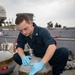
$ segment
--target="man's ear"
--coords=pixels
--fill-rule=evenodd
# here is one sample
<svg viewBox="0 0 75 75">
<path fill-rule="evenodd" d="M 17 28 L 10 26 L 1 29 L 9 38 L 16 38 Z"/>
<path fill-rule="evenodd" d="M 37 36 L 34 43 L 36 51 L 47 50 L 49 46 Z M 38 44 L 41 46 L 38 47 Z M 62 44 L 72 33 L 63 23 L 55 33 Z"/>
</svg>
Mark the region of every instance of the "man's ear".
<svg viewBox="0 0 75 75">
<path fill-rule="evenodd" d="M 34 22 L 30 21 L 30 25 L 33 25 L 33 23 Z"/>
</svg>

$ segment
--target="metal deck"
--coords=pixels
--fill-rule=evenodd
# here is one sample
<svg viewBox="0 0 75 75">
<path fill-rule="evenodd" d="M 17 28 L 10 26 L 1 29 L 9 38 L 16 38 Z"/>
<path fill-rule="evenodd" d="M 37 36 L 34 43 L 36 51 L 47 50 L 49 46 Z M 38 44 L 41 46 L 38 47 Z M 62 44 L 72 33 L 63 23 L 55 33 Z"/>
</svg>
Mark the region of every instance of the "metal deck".
<svg viewBox="0 0 75 75">
<path fill-rule="evenodd" d="M 68 70 L 64 71 L 61 75 L 75 75 L 75 69 L 71 69 L 73 70 Z M 16 66 L 13 72 L 14 73 L 8 74 L 11 75 L 20 75 L 18 74 L 19 68 L 21 66 L 17 65 Z"/>
</svg>

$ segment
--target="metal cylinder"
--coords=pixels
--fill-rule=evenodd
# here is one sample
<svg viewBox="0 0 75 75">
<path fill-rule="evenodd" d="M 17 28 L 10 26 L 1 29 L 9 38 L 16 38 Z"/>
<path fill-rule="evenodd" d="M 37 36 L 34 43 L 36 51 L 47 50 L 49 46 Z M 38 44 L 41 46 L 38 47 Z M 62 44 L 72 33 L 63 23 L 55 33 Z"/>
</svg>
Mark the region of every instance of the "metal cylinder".
<svg viewBox="0 0 75 75">
<path fill-rule="evenodd" d="M 16 64 L 13 59 L 12 56 L 13 58 L 13 54 L 9 53 L 11 52 L 5 51 L 0 51 L 0 75 L 3 75 L 4 73 L 4 75 L 9 73 L 12 72 L 16 65 Z"/>
<path fill-rule="evenodd" d="M 36 75 L 52 75 L 52 67 L 48 64 L 47 66 L 46 64 L 44 71 L 43 72 L 41 71 L 35 74 Z M 25 72 L 21 71 L 21 68 L 19 71 L 19 75 L 29 75 L 29 72 Z"/>
<path fill-rule="evenodd" d="M 52 68 L 49 64 L 48 62 L 43 69 L 39 72 L 34 75 L 52 75 Z M 29 75 L 30 69 L 31 71 L 32 66 L 25 66 L 22 64 L 19 70 L 19 75 Z M 42 59 L 34 56 L 32 56 L 31 59 L 31 63 L 34 63 L 42 61 L 40 60 Z"/>
</svg>

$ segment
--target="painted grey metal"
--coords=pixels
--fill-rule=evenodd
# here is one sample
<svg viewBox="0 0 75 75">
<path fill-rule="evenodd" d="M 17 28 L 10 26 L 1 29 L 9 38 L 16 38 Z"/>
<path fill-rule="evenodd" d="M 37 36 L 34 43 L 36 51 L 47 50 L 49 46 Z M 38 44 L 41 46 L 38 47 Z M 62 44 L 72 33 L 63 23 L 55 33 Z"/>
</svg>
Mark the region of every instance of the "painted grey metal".
<svg viewBox="0 0 75 75">
<path fill-rule="evenodd" d="M 1 68 L 7 66 L 8 66 L 8 69 L 4 70 L 0 70 L 0 75 L 9 73 L 13 71 L 16 65 L 16 64 L 13 60 L 12 62 L 7 64 L 6 62 L 9 62 L 9 58 L 10 60 L 13 56 L 13 54 L 7 51 L 0 51 L 0 63 L 2 62 L 4 62 L 1 64 L 0 64 L 1 66 L 0 67 Z M 2 65 L 3 64 L 4 63 L 4 65 Z"/>
<path fill-rule="evenodd" d="M 36 74 L 37 75 L 48 75 L 49 72 L 49 75 L 52 75 L 52 68 L 49 64 L 48 62 L 41 71 Z M 29 66 L 25 66 L 22 64 L 19 70 L 19 75 L 29 75 L 30 69 L 31 71 L 32 66 L 28 65 Z M 34 56 L 33 49 L 30 48 L 29 51 L 29 53 L 31 57 L 30 61 L 31 59 L 31 62 L 29 63 L 34 64 L 32 63 L 37 63 L 41 61 L 41 58 Z"/>
<path fill-rule="evenodd" d="M 18 30 L 13 30 L 15 29 L 11 30 L 7 29 L 9 30 L 0 30 L 0 32 L 3 32 L 4 34 L 4 36 L 18 36 L 19 32 Z"/>
<path fill-rule="evenodd" d="M 48 62 L 41 71 L 36 74 L 37 75 L 49 75 L 47 74 L 52 75 L 52 68 L 49 64 Z M 25 66 L 22 64 L 19 70 L 19 75 L 29 75 L 30 69 L 31 71 L 32 66 L 28 65 L 29 66 Z M 34 56 L 33 50 L 31 49 L 29 49 L 29 53 L 31 57 L 30 61 L 31 59 L 31 62 L 29 63 L 34 64 L 32 63 L 37 63 L 41 61 L 41 58 Z M 49 74 L 49 72 L 50 72 L 50 73 Z"/>
<path fill-rule="evenodd" d="M 69 30 L 63 29 L 48 29 L 48 30 L 52 36 L 57 36 L 61 38 L 75 38 L 75 29 L 71 30 L 73 29 L 67 29 Z"/>
<path fill-rule="evenodd" d="M 6 60 L 7 60 L 13 57 L 13 56 L 10 52 L 6 51 L 0 51 L 0 62 Z"/>
<path fill-rule="evenodd" d="M 17 64 L 13 61 L 12 63 L 8 64 L 8 69 L 3 71 L 0 71 L 0 75 L 3 75 L 8 74 L 12 72 L 13 72 L 14 69 L 16 65 Z"/>
<path fill-rule="evenodd" d="M 73 57 L 74 59 L 75 57 L 75 38 L 57 38 L 55 39 L 57 42 L 57 47 L 64 47 L 68 48 L 69 51 L 72 51 Z"/>
<path fill-rule="evenodd" d="M 2 22 L 5 18 L 6 20 L 6 12 L 4 8 L 5 7 L 0 6 L 0 22 Z"/>
<path fill-rule="evenodd" d="M 18 30 L 0 30 L 0 32 L 3 32 L 5 34 L 2 36 L 0 36 L 0 44 L 5 42 L 5 40 L 6 38 L 9 43 L 13 43 L 14 46 L 13 47 L 14 50 L 15 42 L 17 40 L 19 32 Z M 1 48 L 1 47 L 0 46 L 0 48 Z"/>
<path fill-rule="evenodd" d="M 30 70 L 32 66 L 27 66 L 21 65 L 20 70 L 20 71 L 29 73 Z M 41 61 L 41 58 L 40 58 L 33 56 L 31 58 L 31 63 L 37 63 Z M 44 67 L 42 71 L 39 72 L 46 72 L 52 69 L 50 66 L 48 69 L 46 68 L 48 67 Z M 48 63 L 45 65 L 48 65 L 49 66 Z"/>
</svg>

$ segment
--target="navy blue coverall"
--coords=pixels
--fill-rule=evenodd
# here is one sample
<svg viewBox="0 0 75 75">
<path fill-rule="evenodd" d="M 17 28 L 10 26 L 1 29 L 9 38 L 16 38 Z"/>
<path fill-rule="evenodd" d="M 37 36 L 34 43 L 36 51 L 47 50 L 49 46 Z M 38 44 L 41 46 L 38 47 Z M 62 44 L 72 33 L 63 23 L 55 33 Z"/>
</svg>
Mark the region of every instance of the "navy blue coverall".
<svg viewBox="0 0 75 75">
<path fill-rule="evenodd" d="M 52 44 L 55 44 L 56 46 L 56 42 L 52 36 L 51 38 L 51 36 L 47 29 L 40 27 L 39 27 L 34 23 L 33 22 L 34 29 L 33 36 L 32 34 L 32 39 L 28 36 L 26 36 L 21 33 L 19 34 L 18 38 L 18 42 L 17 49 L 19 47 L 23 49 L 24 49 L 25 44 L 28 43 L 31 48 L 33 49 L 35 56 L 40 57 L 42 58 L 44 55 L 46 51 L 48 46 Z M 61 48 L 57 48 L 52 58 L 50 59 L 49 64 L 52 65 L 53 71 L 53 75 L 58 75 L 63 72 L 65 66 L 68 58 L 68 53 L 69 55 L 68 50 L 69 49 L 62 47 Z M 14 54 L 13 58 L 17 64 L 18 63 L 20 66 L 22 63 L 22 62 L 20 57 L 17 52 L 16 54 Z"/>
</svg>

